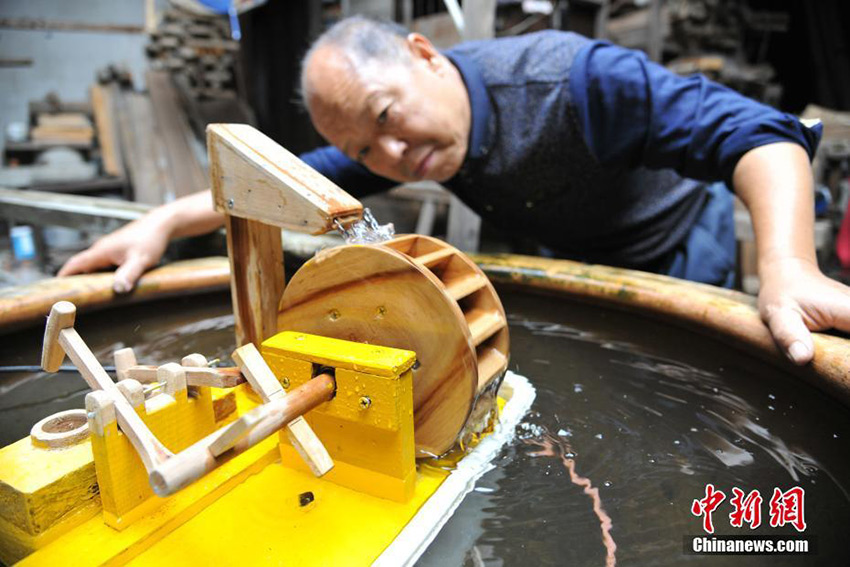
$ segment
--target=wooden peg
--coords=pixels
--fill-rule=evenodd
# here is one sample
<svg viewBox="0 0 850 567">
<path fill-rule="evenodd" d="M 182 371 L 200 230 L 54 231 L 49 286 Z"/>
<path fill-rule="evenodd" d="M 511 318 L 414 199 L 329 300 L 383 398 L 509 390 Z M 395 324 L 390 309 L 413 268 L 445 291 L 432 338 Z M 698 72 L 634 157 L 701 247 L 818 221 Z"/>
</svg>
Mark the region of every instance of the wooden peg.
<svg viewBox="0 0 850 567">
<path fill-rule="evenodd" d="M 194 353 L 183 357 L 180 364 L 184 367 L 189 367 L 208 368 L 208 362 L 205 356 L 199 353 Z"/>
<path fill-rule="evenodd" d="M 252 387 L 261 397 L 265 403 L 285 397 L 286 393 L 282 386 L 257 349 L 251 342 L 235 350 L 232 356 L 234 361 L 238 364 L 246 378 Z M 315 476 L 322 476 L 333 468 L 333 462 L 326 449 L 307 422 L 301 416 L 289 423 L 287 427 L 289 439 L 296 450 L 308 465 Z"/>
<path fill-rule="evenodd" d="M 42 367 L 49 372 L 57 372 L 65 357 L 65 352 L 59 343 L 59 335 L 62 330 L 68 328 L 73 328 L 76 314 L 76 308 L 74 304 L 66 301 L 60 301 L 53 305 L 46 325 L 43 343 L 42 360 Z"/>
<path fill-rule="evenodd" d="M 137 365 L 137 360 L 133 349 L 128 347 L 123 349 L 118 350 L 113 353 L 114 362 L 116 370 L 116 374 L 119 381 L 121 381 L 129 378 L 127 373 L 128 369 Z"/>
<path fill-rule="evenodd" d="M 87 413 L 89 428 L 92 433 L 103 436 L 106 426 L 116 420 L 116 414 L 112 398 L 108 393 L 101 390 L 97 390 L 87 394 L 85 398 L 85 405 Z"/>
<path fill-rule="evenodd" d="M 168 363 L 157 368 L 157 381 L 165 384 L 163 392 L 175 398 L 179 392 L 187 390 L 187 384 L 186 373 L 181 365 L 174 363 Z"/>
<path fill-rule="evenodd" d="M 143 386 L 138 381 L 130 379 L 126 379 L 118 382 L 117 387 L 133 408 L 137 408 L 145 403 L 145 396 Z"/>
</svg>

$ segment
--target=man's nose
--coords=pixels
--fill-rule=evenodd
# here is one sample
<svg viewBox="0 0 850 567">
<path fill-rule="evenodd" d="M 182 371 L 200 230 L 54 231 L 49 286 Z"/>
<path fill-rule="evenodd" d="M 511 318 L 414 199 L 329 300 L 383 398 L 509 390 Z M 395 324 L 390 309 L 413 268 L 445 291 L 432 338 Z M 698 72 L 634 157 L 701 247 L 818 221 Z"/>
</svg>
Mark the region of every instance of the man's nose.
<svg viewBox="0 0 850 567">
<path fill-rule="evenodd" d="M 403 158 L 407 148 L 407 144 L 402 140 L 394 136 L 388 135 L 383 135 L 379 137 L 378 142 L 383 154 L 392 162 L 398 162 Z"/>
</svg>

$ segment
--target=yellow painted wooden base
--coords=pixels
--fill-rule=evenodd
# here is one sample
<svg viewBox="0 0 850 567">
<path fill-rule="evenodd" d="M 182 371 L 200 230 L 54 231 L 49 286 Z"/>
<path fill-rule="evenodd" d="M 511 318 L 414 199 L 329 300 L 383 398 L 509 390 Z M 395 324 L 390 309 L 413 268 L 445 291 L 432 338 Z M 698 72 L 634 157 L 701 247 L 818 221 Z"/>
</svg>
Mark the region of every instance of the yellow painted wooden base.
<svg viewBox="0 0 850 567">
<path fill-rule="evenodd" d="M 118 531 L 106 525 L 101 515 L 92 518 L 38 551 L 25 558 L 19 565 L 23 566 L 40 565 L 53 567 L 60 565 L 118 565 L 126 563 L 149 548 L 198 514 L 211 506 L 219 499 L 252 475 L 257 473 L 278 459 L 277 438 L 271 437 L 225 464 L 197 482 L 171 497 L 162 501 L 156 512 L 138 519 L 122 531 Z M 251 514 L 239 516 L 247 519 Z"/>
<path fill-rule="evenodd" d="M 316 566 L 347 566 L 370 565 L 394 539 L 449 474 L 445 471 L 419 466 L 412 499 L 400 503 L 358 492 L 275 463 L 242 484 L 135 559 L 131 565 L 183 565 L 250 566 L 273 565 Z M 311 491 L 315 500 L 305 506 L 300 506 L 300 495 Z"/>
<path fill-rule="evenodd" d="M 36 444 L 28 437 L 0 449 L 0 563 L 11 564 L 47 545 L 62 535 L 95 516 L 101 518 L 101 501 L 90 440 L 86 439 L 70 447 L 59 449 L 49 449 Z M 244 395 L 244 386 L 228 389 L 210 388 L 217 428 L 236 417 L 237 404 L 242 414 L 255 405 Z"/>
</svg>

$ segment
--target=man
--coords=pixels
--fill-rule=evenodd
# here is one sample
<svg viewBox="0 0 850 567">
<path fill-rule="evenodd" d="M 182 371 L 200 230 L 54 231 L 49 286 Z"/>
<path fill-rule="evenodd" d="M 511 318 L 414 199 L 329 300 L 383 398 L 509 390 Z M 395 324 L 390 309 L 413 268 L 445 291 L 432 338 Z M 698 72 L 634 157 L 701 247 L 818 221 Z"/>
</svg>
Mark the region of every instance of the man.
<svg viewBox="0 0 850 567">
<path fill-rule="evenodd" d="M 486 218 L 500 226 L 530 235 L 558 254 L 578 259 L 658 272 L 719 285 L 729 285 L 735 262 L 730 193 L 718 182 L 731 186 L 752 212 L 759 256 L 760 312 L 781 349 L 796 364 L 806 364 L 813 356 L 812 330 L 835 328 L 850 331 L 850 290 L 820 274 L 814 252 L 811 156 L 821 135 L 792 118 L 699 77 L 680 78 L 649 62 L 639 53 L 567 33 L 547 32 L 500 40 L 463 44 L 441 55 L 427 39 L 389 24 L 354 17 L 339 23 L 317 40 L 304 59 L 301 90 L 316 129 L 333 145 L 301 156 L 306 162 L 355 195 L 385 189 L 396 182 L 428 179 L 442 182 Z M 203 233 L 221 225 L 207 191 L 168 204 L 100 241 L 72 259 L 60 270 L 60 276 L 116 265 L 115 289 L 127 292 L 144 270 L 159 261 L 169 238 Z"/>
</svg>

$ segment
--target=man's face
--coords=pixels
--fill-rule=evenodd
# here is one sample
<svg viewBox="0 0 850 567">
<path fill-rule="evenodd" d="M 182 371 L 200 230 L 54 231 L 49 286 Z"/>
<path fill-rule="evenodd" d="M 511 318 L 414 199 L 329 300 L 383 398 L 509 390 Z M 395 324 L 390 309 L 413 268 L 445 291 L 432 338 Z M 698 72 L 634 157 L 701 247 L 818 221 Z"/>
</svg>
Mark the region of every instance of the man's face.
<svg viewBox="0 0 850 567">
<path fill-rule="evenodd" d="M 305 70 L 308 85 L 307 102 L 313 123 L 322 136 L 352 159 L 361 162 L 373 173 L 401 182 L 424 180 L 446 181 L 458 172 L 466 154 L 471 121 L 468 95 L 458 71 L 422 37 L 412 34 L 408 40 L 411 61 L 394 64 L 368 63 L 365 68 L 354 69 L 348 58 L 333 46 L 323 47 L 312 56 Z"/>
</svg>

